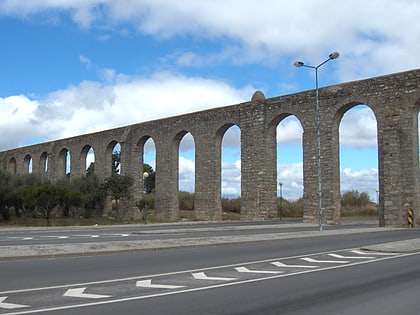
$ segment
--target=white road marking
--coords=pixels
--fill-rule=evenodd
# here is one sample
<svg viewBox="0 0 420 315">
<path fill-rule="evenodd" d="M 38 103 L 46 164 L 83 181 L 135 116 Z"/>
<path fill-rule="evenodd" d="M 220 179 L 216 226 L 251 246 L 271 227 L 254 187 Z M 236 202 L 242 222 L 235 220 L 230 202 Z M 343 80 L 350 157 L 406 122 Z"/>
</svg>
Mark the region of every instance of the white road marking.
<svg viewBox="0 0 420 315">
<path fill-rule="evenodd" d="M 236 270 L 241 273 L 250 273 L 267 274 L 275 274 L 284 273 L 283 271 L 265 270 L 251 270 L 245 267 L 235 267 L 235 271 Z"/>
<path fill-rule="evenodd" d="M 83 288 L 78 288 L 70 289 L 65 292 L 63 296 L 80 298 L 97 299 L 108 298 L 113 296 L 107 295 L 92 294 L 84 293 L 84 291 L 88 288 L 86 287 L 81 287 Z"/>
<path fill-rule="evenodd" d="M 193 277 L 198 280 L 208 280 L 225 281 L 230 281 L 237 280 L 237 278 L 218 277 L 210 277 L 205 274 L 205 272 L 199 272 L 197 273 L 192 273 Z"/>
<path fill-rule="evenodd" d="M 122 297 L 111 299 L 92 302 L 88 302 L 72 305 L 63 305 L 51 307 L 40 307 L 36 309 L 31 309 L 23 311 L 16 311 L 12 313 L 6 313 L 9 315 L 17 315 L 41 313 L 63 310 L 82 308 L 90 306 L 106 305 L 110 304 L 133 301 L 142 300 L 152 298 L 193 292 L 197 292 L 205 290 L 226 287 L 258 282 L 267 280 L 299 275 L 321 271 L 330 270 L 360 265 L 402 257 L 405 257 L 420 254 L 418 253 L 408 253 L 395 256 L 381 257 L 376 259 L 353 262 L 347 265 L 339 265 L 319 268 L 319 269 L 304 270 L 296 272 L 266 276 L 238 281 L 221 283 L 207 286 L 188 288 L 179 290 L 159 292 L 151 294 Z M 154 275 L 154 277 L 161 276 L 176 275 L 183 274 L 187 272 L 193 272 L 194 270 L 177 272 Z M 122 281 L 126 281 L 127 279 L 117 279 L 106 281 L 94 282 L 91 284 L 100 283 L 110 283 Z M 232 267 L 232 265 L 225 265 L 206 269 L 206 270 L 219 269 L 223 267 Z M 28 289 L 26 290 L 18 290 L 21 292 L 33 291 L 35 289 Z M 287 257 L 290 258 L 299 258 L 297 257 Z M 37 290 L 42 290 L 42 288 L 38 288 Z M 270 262 L 271 260 L 265 261 Z"/>
<path fill-rule="evenodd" d="M 41 236 L 38 238 L 47 238 L 62 239 L 66 239 L 70 237 L 68 236 Z"/>
<path fill-rule="evenodd" d="M 185 286 L 174 285 L 156 284 L 152 284 L 152 279 L 147 279 L 149 280 L 145 280 L 137 281 L 136 286 L 139 287 L 151 288 L 166 289 L 175 289 L 182 288 Z"/>
<path fill-rule="evenodd" d="M 344 259 L 373 259 L 377 257 L 367 256 L 345 256 L 338 254 L 330 253 L 332 254 L 327 254 L 330 256 L 335 258 Z"/>
<path fill-rule="evenodd" d="M 159 287 L 163 289 L 174 288 L 173 290 L 158 291 L 151 293 L 148 291 L 141 291 L 138 295 L 132 291 L 132 296 L 113 296 L 108 299 L 100 299 L 89 302 L 81 302 L 77 304 L 63 304 L 63 302 L 56 302 L 61 304 L 49 307 L 40 305 L 30 305 L 31 309 L 17 310 L 2 314 L 14 315 L 42 313 L 61 310 L 82 308 L 86 307 L 147 299 L 156 297 L 167 296 L 192 292 L 197 292 L 205 290 L 233 286 L 240 285 L 281 278 L 312 273 L 322 271 L 332 270 L 373 263 L 402 257 L 406 257 L 420 254 L 419 252 L 384 256 L 373 259 L 352 261 L 347 264 L 341 264 L 334 261 L 337 264 L 330 266 L 319 266 L 319 268 L 311 268 L 304 270 L 296 270 L 279 274 L 257 275 L 251 278 L 227 282 L 218 283 L 211 285 L 204 285 L 191 279 L 191 274 L 216 270 L 222 270 L 227 271 L 236 267 L 245 265 L 249 266 L 264 263 L 269 263 L 278 262 L 278 260 L 299 259 L 311 257 L 318 257 L 336 252 L 342 253 L 351 251 L 353 249 L 341 249 L 343 250 L 315 253 L 308 255 L 292 256 L 273 259 L 245 262 L 238 264 L 223 265 L 205 268 L 164 273 L 144 276 L 144 275 L 134 277 L 122 278 L 74 284 L 69 284 L 46 287 L 15 290 L 0 292 L 0 295 L 10 295 L 12 293 L 23 293 L 36 292 L 32 295 L 34 299 L 39 294 L 45 297 L 49 293 L 41 291 L 62 289 L 66 290 L 71 287 L 80 289 L 81 286 L 108 285 L 111 290 L 113 283 L 117 283 L 137 281 L 137 284 L 159 289 Z M 188 285 L 183 286 L 151 284 L 155 281 L 165 282 L 161 277 L 174 277 L 170 281 L 175 284 L 182 277 L 183 284 L 190 277 Z M 125 286 L 130 287 L 130 282 Z M 135 290 L 134 285 L 131 285 L 133 290 Z M 94 286 L 90 290 L 95 291 Z M 38 303 L 43 303 L 40 299 Z"/>
<path fill-rule="evenodd" d="M 358 250 L 351 250 L 351 252 L 361 255 L 372 255 L 372 254 L 376 256 L 393 256 L 400 255 L 397 253 L 391 253 L 379 252 L 375 252 L 369 253 L 371 252 L 366 252 Z"/>
<path fill-rule="evenodd" d="M 26 307 L 30 307 L 27 305 L 15 304 L 3 302 L 7 299 L 7 296 L 2 296 L 4 297 L 0 297 L 0 308 L 9 309 L 14 309 Z"/>
<path fill-rule="evenodd" d="M 318 263 L 329 263 L 346 264 L 351 262 L 349 261 L 332 260 L 319 260 L 307 257 L 302 258 L 301 259 L 309 262 Z"/>
<path fill-rule="evenodd" d="M 270 263 L 278 267 L 295 268 L 317 268 L 320 266 L 308 265 L 288 265 L 278 261 L 274 261 L 276 262 L 272 262 Z"/>
</svg>

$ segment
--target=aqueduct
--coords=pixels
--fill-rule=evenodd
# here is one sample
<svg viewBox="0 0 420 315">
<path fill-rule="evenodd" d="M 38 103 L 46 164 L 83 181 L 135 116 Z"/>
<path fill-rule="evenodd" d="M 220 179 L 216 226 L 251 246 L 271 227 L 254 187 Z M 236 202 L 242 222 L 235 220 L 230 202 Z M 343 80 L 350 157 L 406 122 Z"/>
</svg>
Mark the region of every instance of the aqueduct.
<svg viewBox="0 0 420 315">
<path fill-rule="evenodd" d="M 315 90 L 266 99 L 261 92 L 257 92 L 249 102 L 136 124 L 123 127 L 14 149 L 0 152 L 0 166 L 16 174 L 26 173 L 32 160 L 32 171 L 55 181 L 66 176 L 66 153 L 71 152 L 71 177 L 84 175 L 86 171 L 86 155 L 91 147 L 95 153 L 95 174 L 104 179 L 112 173 L 112 149 L 117 142 L 121 145 L 122 174 L 129 174 L 134 180 L 133 194 L 127 205 L 135 208 L 135 202 L 141 198 L 143 184 L 142 171 L 145 142 L 152 137 L 156 147 L 156 170 L 155 209 L 158 216 L 172 221 L 179 217 L 178 193 L 178 151 L 181 138 L 189 132 L 193 136 L 195 144 L 195 205 L 194 212 L 197 219 L 208 220 L 218 220 L 222 218 L 221 199 L 221 144 L 224 133 L 230 126 L 237 125 L 241 131 L 241 219 L 246 220 L 271 220 L 277 215 L 276 150 L 276 126 L 285 118 L 293 114 L 300 120 L 303 130 L 303 176 L 304 222 L 318 222 L 317 134 L 314 102 Z M 379 181 L 379 226 L 407 227 L 406 209 L 408 205 L 417 212 L 420 207 L 418 118 L 420 101 L 420 68 L 410 71 L 325 87 L 319 90 L 323 221 L 327 224 L 340 224 L 339 124 L 345 112 L 356 105 L 365 104 L 371 108 L 377 119 L 378 163 Z M 415 225 L 420 223 L 419 216 L 414 215 Z"/>
</svg>

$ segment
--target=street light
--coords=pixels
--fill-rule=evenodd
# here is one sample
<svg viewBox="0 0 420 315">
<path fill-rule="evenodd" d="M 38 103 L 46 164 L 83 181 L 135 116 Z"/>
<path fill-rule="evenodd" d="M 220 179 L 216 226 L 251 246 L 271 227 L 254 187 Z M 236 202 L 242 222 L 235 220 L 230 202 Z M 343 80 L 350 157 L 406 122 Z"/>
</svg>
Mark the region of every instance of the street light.
<svg viewBox="0 0 420 315">
<path fill-rule="evenodd" d="M 280 221 L 282 221 L 283 199 L 283 195 L 282 190 L 283 182 L 280 181 L 279 183 L 280 193 L 280 204 L 279 217 Z"/>
<path fill-rule="evenodd" d="M 323 229 L 323 225 L 322 194 L 322 187 L 321 156 L 320 121 L 319 98 L 318 75 L 318 68 L 319 68 L 326 63 L 331 60 L 336 59 L 340 56 L 338 52 L 332 52 L 325 61 L 316 66 L 307 65 L 301 61 L 296 61 L 294 64 L 295 67 L 305 67 L 310 68 L 315 70 L 316 86 L 316 117 L 317 139 L 317 165 L 318 187 L 318 195 L 319 217 L 319 230 L 322 231 Z"/>
<path fill-rule="evenodd" d="M 146 200 L 148 190 L 147 179 L 149 177 L 149 173 L 148 172 L 144 172 L 143 175 L 143 184 L 144 202 L 144 206 L 143 219 L 145 224 L 147 224 L 147 198 Z"/>
</svg>

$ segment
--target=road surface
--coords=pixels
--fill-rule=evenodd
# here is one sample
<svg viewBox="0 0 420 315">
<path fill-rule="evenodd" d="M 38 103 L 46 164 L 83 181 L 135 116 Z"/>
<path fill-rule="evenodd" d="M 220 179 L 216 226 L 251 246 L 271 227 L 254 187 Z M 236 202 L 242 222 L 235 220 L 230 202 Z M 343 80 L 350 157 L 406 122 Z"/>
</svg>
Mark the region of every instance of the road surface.
<svg viewBox="0 0 420 315">
<path fill-rule="evenodd" d="M 22 260 L 11 259 L 0 261 L 0 314 L 215 314 L 414 314 L 417 307 L 420 289 L 420 254 L 416 251 L 382 252 L 367 250 L 372 245 L 398 241 L 410 241 L 420 238 L 420 230 L 388 230 L 366 233 L 361 229 L 358 233 L 350 234 L 321 235 L 291 239 L 283 239 L 261 242 L 222 244 L 215 246 L 186 247 L 141 251 L 109 255 L 105 254 L 79 257 L 67 256 L 52 258 L 35 257 Z M 204 231 L 198 231 L 198 239 Z"/>
</svg>

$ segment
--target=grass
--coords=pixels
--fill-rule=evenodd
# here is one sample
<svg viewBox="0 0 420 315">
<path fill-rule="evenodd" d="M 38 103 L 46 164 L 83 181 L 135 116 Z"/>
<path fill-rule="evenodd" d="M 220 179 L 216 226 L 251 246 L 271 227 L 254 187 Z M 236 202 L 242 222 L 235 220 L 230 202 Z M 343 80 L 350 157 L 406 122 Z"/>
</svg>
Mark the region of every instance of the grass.
<svg viewBox="0 0 420 315">
<path fill-rule="evenodd" d="M 112 217 L 97 216 L 90 218 L 85 218 L 61 217 L 53 217 L 49 226 L 86 226 L 103 225 L 132 224 L 141 224 L 145 222 L 141 218 L 135 219 L 118 220 Z M 373 204 L 359 209 L 342 207 L 342 220 L 357 219 L 373 219 L 377 218 L 377 207 Z M 41 217 L 35 218 L 30 217 L 20 218 L 13 215 L 10 221 L 0 220 L 0 227 L 43 227 L 48 226 L 46 219 Z M 194 217 L 194 210 L 180 210 L 180 221 L 197 221 Z M 240 214 L 236 212 L 225 211 L 222 216 L 223 220 L 230 221 L 240 221 Z M 153 210 L 149 211 L 147 219 L 148 223 L 156 223 L 163 222 L 155 217 Z M 283 220 L 294 220 L 302 218 L 298 216 L 296 217 L 284 217 Z"/>
</svg>

